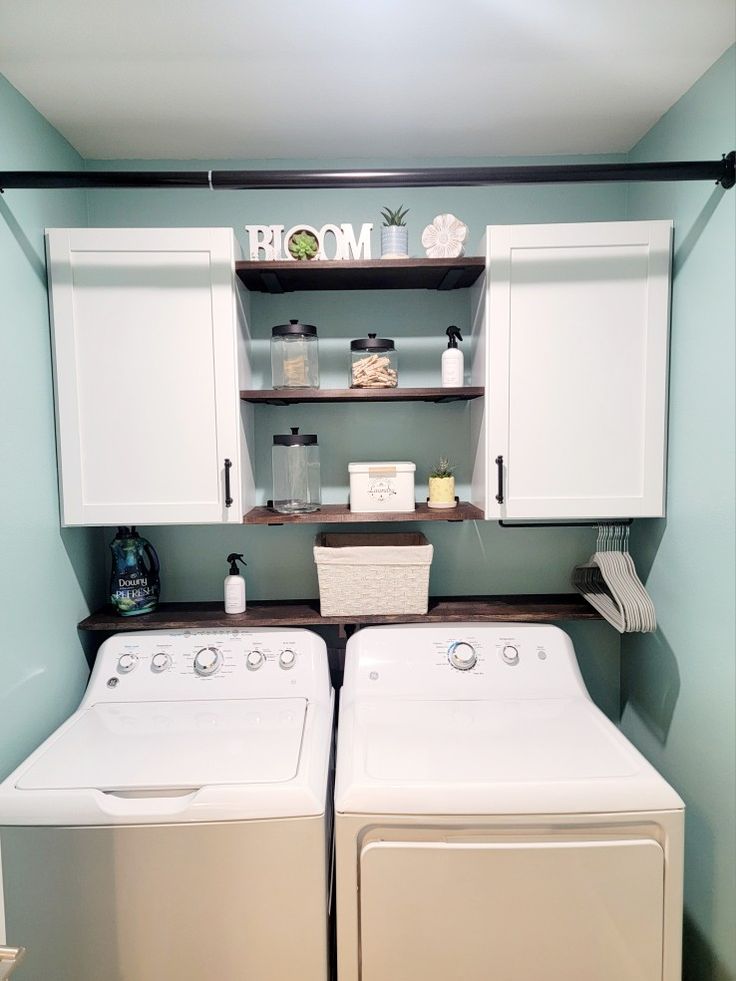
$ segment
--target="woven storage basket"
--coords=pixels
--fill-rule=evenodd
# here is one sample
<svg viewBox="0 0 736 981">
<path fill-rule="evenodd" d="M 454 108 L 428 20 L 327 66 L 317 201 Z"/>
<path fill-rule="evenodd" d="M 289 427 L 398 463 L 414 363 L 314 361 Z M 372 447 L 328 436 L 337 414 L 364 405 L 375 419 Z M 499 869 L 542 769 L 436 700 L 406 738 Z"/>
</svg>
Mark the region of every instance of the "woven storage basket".
<svg viewBox="0 0 736 981">
<path fill-rule="evenodd" d="M 319 534 L 316 539 L 314 557 L 317 565 L 322 616 L 346 616 L 424 614 L 428 608 L 429 573 L 434 548 L 421 533 L 382 534 Z"/>
</svg>

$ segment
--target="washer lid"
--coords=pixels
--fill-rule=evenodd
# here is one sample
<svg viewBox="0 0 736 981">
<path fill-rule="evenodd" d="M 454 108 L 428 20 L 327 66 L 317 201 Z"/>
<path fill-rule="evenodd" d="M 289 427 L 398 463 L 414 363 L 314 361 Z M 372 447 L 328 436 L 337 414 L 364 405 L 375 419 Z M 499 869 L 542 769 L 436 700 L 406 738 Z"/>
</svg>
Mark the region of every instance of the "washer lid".
<svg viewBox="0 0 736 981">
<path fill-rule="evenodd" d="M 152 791 L 220 785 L 286 782 L 292 780 L 298 772 L 307 704 L 303 698 L 224 700 L 100 704 L 92 706 L 48 745 L 27 770 L 22 771 L 15 787 L 21 790 L 50 790 L 95 789 L 105 791 Z"/>
</svg>

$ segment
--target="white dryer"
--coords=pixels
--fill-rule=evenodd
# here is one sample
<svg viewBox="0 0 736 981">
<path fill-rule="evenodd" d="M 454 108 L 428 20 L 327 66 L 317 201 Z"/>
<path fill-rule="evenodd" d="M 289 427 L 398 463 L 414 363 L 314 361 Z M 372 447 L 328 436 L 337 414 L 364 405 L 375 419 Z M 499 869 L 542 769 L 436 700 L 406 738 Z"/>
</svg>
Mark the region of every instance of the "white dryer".
<svg viewBox="0 0 736 981">
<path fill-rule="evenodd" d="M 365 628 L 349 639 L 340 709 L 335 797 L 338 970 L 340 981 L 489 981 L 680 981 L 683 854 L 683 801 L 589 699 L 568 636 L 553 626 L 508 624 L 447 624 Z"/>
<path fill-rule="evenodd" d="M 306 630 L 206 630 L 117 634 L 102 645 L 81 707 L 0 785 L 0 841 L 8 937 L 21 938 L 28 954 L 17 974 L 19 981 L 243 981 L 326 980 L 328 973 L 328 898 L 330 855 L 330 771 L 333 703 L 324 641 Z"/>
</svg>

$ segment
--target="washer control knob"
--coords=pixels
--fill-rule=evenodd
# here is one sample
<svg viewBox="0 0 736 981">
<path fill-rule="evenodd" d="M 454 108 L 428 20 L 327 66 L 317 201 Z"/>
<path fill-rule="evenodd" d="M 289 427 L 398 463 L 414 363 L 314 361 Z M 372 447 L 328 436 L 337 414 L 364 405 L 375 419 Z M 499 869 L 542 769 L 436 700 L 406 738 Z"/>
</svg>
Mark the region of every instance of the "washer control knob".
<svg viewBox="0 0 736 981">
<path fill-rule="evenodd" d="M 151 670 L 156 673 L 160 673 L 171 667 L 172 661 L 171 657 L 168 653 L 162 652 L 156 652 L 151 659 Z"/>
<path fill-rule="evenodd" d="M 517 648 L 512 645 L 505 645 L 502 650 L 502 657 L 505 663 L 511 665 L 515 665 L 519 663 L 519 653 Z"/>
<path fill-rule="evenodd" d="M 282 669 L 287 670 L 293 668 L 296 662 L 296 653 L 290 649 L 284 649 L 279 656 L 279 664 Z"/>
<path fill-rule="evenodd" d="M 207 647 L 198 651 L 194 659 L 194 669 L 197 674 L 204 677 L 211 676 L 220 668 L 222 661 L 222 655 L 218 649 L 211 647 Z"/>
<path fill-rule="evenodd" d="M 473 668 L 477 662 L 477 654 L 473 646 L 466 642 L 456 641 L 451 643 L 448 649 L 448 659 L 452 667 L 461 670 L 469 670 Z"/>
<path fill-rule="evenodd" d="M 127 653 L 120 656 L 117 665 L 119 673 L 129 673 L 135 668 L 138 662 L 138 658 L 135 654 Z"/>
<path fill-rule="evenodd" d="M 260 669 L 264 662 L 264 656 L 262 652 L 257 650 L 251 650 L 246 657 L 246 665 L 249 670 L 254 671 Z"/>
</svg>

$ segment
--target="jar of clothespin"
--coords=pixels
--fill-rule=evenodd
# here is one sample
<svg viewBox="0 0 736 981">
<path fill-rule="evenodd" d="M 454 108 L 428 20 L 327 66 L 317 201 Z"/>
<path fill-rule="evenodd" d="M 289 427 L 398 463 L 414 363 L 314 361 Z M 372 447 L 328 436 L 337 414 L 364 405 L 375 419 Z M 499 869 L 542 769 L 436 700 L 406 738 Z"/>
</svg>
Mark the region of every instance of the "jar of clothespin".
<svg viewBox="0 0 736 981">
<path fill-rule="evenodd" d="M 272 327 L 271 346 L 272 384 L 274 389 L 307 388 L 319 388 L 318 342 L 316 326 L 303 324 L 296 320 L 292 320 L 287 324 Z"/>
<path fill-rule="evenodd" d="M 367 338 L 358 339 L 351 342 L 351 367 L 349 385 L 353 388 L 387 388 L 398 387 L 398 361 L 393 339 L 380 338 L 370 333 Z"/>
</svg>

